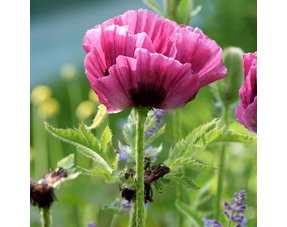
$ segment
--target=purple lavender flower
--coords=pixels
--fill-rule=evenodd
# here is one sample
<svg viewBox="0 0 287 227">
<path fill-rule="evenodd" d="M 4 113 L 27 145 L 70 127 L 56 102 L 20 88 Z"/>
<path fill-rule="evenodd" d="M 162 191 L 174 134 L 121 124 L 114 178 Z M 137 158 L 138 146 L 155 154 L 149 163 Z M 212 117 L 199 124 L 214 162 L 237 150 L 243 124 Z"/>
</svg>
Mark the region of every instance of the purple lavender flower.
<svg viewBox="0 0 287 227">
<path fill-rule="evenodd" d="M 165 111 L 164 111 L 160 109 L 154 109 L 155 121 L 155 123 L 153 127 L 147 132 L 146 133 L 145 137 L 148 138 L 154 134 L 155 134 L 157 130 L 158 130 L 162 120 L 163 116 L 167 114 L 169 112 Z"/>
<path fill-rule="evenodd" d="M 204 227 L 223 227 L 221 223 L 220 223 L 216 220 L 204 218 L 201 220 L 205 223 Z"/>
<path fill-rule="evenodd" d="M 90 222 L 88 225 L 88 227 L 96 227 L 96 224 L 94 222 Z"/>
<path fill-rule="evenodd" d="M 232 197 L 233 204 L 231 204 L 225 201 L 224 204 L 225 209 L 224 214 L 228 217 L 229 221 L 229 223 L 234 222 L 238 224 L 234 227 L 245 227 L 248 220 L 244 215 L 245 210 L 247 209 L 247 205 L 244 204 L 244 203 L 246 199 L 246 193 L 244 190 L 240 190 L 240 191 L 235 193 L 233 199 Z"/>
<path fill-rule="evenodd" d="M 246 210 L 248 206 L 244 203 L 246 199 L 246 193 L 243 189 L 238 192 L 234 193 L 234 195 L 232 199 L 233 203 L 234 204 L 231 204 L 225 201 L 224 204 L 225 209 L 224 213 L 228 218 L 229 221 L 228 226 L 229 227 L 232 222 L 237 224 L 233 227 L 246 227 L 246 224 L 248 220 L 243 214 Z M 221 223 L 216 220 L 204 218 L 201 220 L 205 223 L 204 227 L 224 227 Z"/>
</svg>

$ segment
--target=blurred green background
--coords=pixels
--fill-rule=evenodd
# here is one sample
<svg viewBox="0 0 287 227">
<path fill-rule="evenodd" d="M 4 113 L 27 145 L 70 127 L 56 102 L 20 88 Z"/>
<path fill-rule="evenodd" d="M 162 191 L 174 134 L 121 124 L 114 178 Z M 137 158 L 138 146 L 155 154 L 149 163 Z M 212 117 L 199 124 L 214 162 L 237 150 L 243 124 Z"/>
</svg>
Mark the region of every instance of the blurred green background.
<svg viewBox="0 0 287 227">
<path fill-rule="evenodd" d="M 77 127 L 78 123 L 82 121 L 89 125 L 94 117 L 98 104 L 90 88 L 84 72 L 83 64 L 84 54 L 82 47 L 82 40 L 86 30 L 111 17 L 122 14 L 125 10 L 140 8 L 148 8 L 141 0 L 104 1 L 80 0 L 64 0 L 60 1 L 52 0 L 31 0 L 31 55 L 30 59 L 31 69 L 30 83 L 31 87 L 31 160 L 30 171 L 32 179 L 38 180 L 49 170 L 56 167 L 56 163 L 65 156 L 72 153 L 76 154 L 77 163 L 81 165 L 89 165 L 88 161 L 77 154 L 75 148 L 57 140 L 46 133 L 42 122 L 46 121 L 56 127 Z M 57 199 L 52 208 L 54 227 L 66 226 L 73 227 L 86 226 L 91 220 L 101 227 L 109 226 L 113 216 L 111 212 L 101 209 L 104 205 L 112 203 L 120 194 L 119 185 L 106 185 L 102 178 L 81 176 L 75 180 L 67 183 L 57 191 Z M 238 46 L 245 52 L 256 52 L 256 0 L 236 0 L 232 1 L 224 0 L 197 0 L 194 5 L 202 5 L 202 11 L 192 19 L 191 25 L 200 27 L 208 36 L 215 40 L 224 48 L 230 46 Z M 247 192 L 247 203 L 249 207 L 246 215 L 249 220 L 247 226 L 253 227 L 257 226 L 256 217 L 256 145 L 247 145 L 235 143 L 228 146 L 223 199 L 230 201 L 233 193 L 245 188 Z M 216 115 L 213 98 L 207 86 L 199 92 L 196 99 L 181 109 L 174 112 L 180 123 L 180 136 L 184 136 L 197 125 L 210 121 Z M 166 187 L 159 193 L 154 191 L 154 201 L 147 209 L 146 226 L 152 227 L 163 226 L 176 227 L 178 213 L 175 204 L 175 189 Z M 190 172 L 200 186 L 207 186 L 209 198 L 198 207 L 199 211 L 211 211 L 214 203 L 214 195 L 216 191 L 216 174 L 204 173 Z M 174 142 L 172 113 L 164 117 L 164 122 L 167 126 L 167 132 L 157 143 L 163 143 L 164 150 L 159 159 L 163 161 L 166 157 L 170 147 Z M 130 112 L 127 110 L 121 113 L 110 115 L 106 120 L 105 124 L 109 123 L 113 131 L 113 142 L 122 138 L 121 126 Z M 217 165 L 217 157 L 216 148 L 211 147 L 206 153 L 197 154 L 197 158 L 215 166 Z M 31 227 L 40 226 L 39 209 L 31 206 Z M 185 191 L 184 200 L 186 204 L 192 206 L 199 191 Z M 117 226 L 127 226 L 128 220 L 128 214 L 123 212 Z"/>
</svg>

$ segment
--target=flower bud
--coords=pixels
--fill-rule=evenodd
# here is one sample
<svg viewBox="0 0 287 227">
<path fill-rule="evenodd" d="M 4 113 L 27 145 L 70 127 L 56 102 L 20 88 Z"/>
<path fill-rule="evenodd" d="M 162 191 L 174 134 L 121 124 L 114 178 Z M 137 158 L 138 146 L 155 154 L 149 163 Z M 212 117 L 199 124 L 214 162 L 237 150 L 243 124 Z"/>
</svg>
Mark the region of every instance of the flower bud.
<svg viewBox="0 0 287 227">
<path fill-rule="evenodd" d="M 242 60 L 243 52 L 240 48 L 234 47 L 228 47 L 223 50 L 223 61 L 226 67 L 227 67 L 228 73 L 225 79 L 219 81 L 215 84 L 217 92 L 220 98 L 223 102 L 225 105 L 231 104 L 237 101 L 238 97 L 238 91 L 240 87 L 242 82 L 243 74 Z"/>
</svg>

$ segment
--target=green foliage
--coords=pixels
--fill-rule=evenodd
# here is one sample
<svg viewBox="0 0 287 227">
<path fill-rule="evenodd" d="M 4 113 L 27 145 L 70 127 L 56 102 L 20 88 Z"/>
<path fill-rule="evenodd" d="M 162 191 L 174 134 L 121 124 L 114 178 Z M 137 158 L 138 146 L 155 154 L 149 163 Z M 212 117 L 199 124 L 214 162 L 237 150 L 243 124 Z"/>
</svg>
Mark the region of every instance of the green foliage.
<svg viewBox="0 0 287 227">
<path fill-rule="evenodd" d="M 163 11 L 162 13 L 161 8 L 157 2 L 153 0 L 143 0 L 143 2 L 156 12 L 160 15 L 164 16 L 163 15 Z"/>
<path fill-rule="evenodd" d="M 203 216 L 202 217 L 198 211 L 198 210 L 193 209 L 192 207 L 187 205 L 179 200 L 176 200 L 175 205 L 178 210 L 189 220 L 189 224 L 191 224 L 191 226 L 197 227 L 201 227 L 202 225 L 202 220 L 201 220 Z"/>
<path fill-rule="evenodd" d="M 253 136 L 250 132 L 250 134 L 245 134 L 236 132 L 233 130 L 228 130 L 214 140 L 214 142 L 239 142 L 248 144 L 249 143 L 255 143 L 256 141 L 256 136 L 254 133 Z"/>
<path fill-rule="evenodd" d="M 191 177 L 187 177 L 180 173 L 173 171 L 172 171 L 164 177 L 166 178 L 164 179 L 170 180 L 170 182 L 174 183 L 178 183 L 183 185 L 186 188 L 192 190 L 198 190 L 200 188 L 194 181 Z"/>
<path fill-rule="evenodd" d="M 190 22 L 192 13 L 192 0 L 180 0 L 176 9 L 175 17 L 175 21 L 181 24 L 187 24 L 187 26 Z"/>
<path fill-rule="evenodd" d="M 65 182 L 69 180 L 73 180 L 81 173 L 76 170 L 74 159 L 74 154 L 71 154 L 64 158 L 59 161 L 58 160 L 57 166 L 58 168 L 62 168 L 66 170 L 67 172 L 67 177 L 60 178 L 62 179 L 58 181 L 54 184 L 55 189 L 56 188 L 57 188 Z"/>
<path fill-rule="evenodd" d="M 165 163 L 172 169 L 181 168 L 182 166 L 178 164 L 182 164 L 185 166 L 189 164 L 194 165 L 201 166 L 200 164 L 194 162 L 194 160 L 191 155 L 196 152 L 200 151 L 205 150 L 206 146 L 214 140 L 220 135 L 224 132 L 224 126 L 222 126 L 220 120 L 216 119 L 208 123 L 200 126 L 195 129 L 190 133 L 183 139 L 180 139 L 170 151 L 169 156 Z M 210 169 L 205 164 L 201 164 L 203 168 L 204 165 L 206 169 Z"/>
<path fill-rule="evenodd" d="M 113 181 L 112 173 L 116 170 L 117 164 L 117 155 L 114 151 L 111 141 L 112 139 L 112 135 L 110 130 L 107 126 L 103 133 L 100 141 L 96 138 L 86 125 L 80 124 L 78 129 L 60 129 L 54 128 L 45 122 L 46 130 L 52 135 L 61 140 L 72 145 L 76 146 L 77 150 L 82 154 L 93 161 L 96 166 L 96 168 L 90 170 L 80 167 L 79 168 L 82 172 L 87 174 L 94 175 L 104 175 L 106 181 L 110 182 Z"/>
</svg>

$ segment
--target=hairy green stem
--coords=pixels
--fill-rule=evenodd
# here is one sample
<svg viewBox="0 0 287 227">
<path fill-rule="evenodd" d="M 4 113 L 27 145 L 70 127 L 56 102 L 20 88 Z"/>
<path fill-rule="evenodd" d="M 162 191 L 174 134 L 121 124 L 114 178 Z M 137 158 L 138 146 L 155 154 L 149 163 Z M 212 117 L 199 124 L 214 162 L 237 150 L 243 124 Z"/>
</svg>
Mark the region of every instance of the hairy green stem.
<svg viewBox="0 0 287 227">
<path fill-rule="evenodd" d="M 174 110 L 172 113 L 172 133 L 174 144 L 182 136 L 181 133 L 181 119 L 179 114 L 179 110 Z M 184 191 L 182 185 L 178 183 L 176 183 L 176 199 L 180 201 L 183 201 L 184 197 Z M 180 227 L 184 225 L 184 215 L 178 210 L 176 211 L 177 215 L 177 226 Z M 184 170 L 180 170 L 183 172 L 184 172 Z"/>
<path fill-rule="evenodd" d="M 129 227 L 133 227 L 136 226 L 136 205 L 137 204 L 133 203 L 130 213 L 129 226 Z"/>
<path fill-rule="evenodd" d="M 137 112 L 136 136 L 136 142 L 135 146 L 136 154 L 136 174 L 137 178 L 136 183 L 136 227 L 144 227 L 144 124 L 147 114 L 147 109 L 143 109 L 141 108 L 136 110 Z"/>
<path fill-rule="evenodd" d="M 50 208 L 42 208 L 40 209 L 41 219 L 41 226 L 44 227 L 50 227 L 51 225 L 51 219 Z"/>
<path fill-rule="evenodd" d="M 218 176 L 217 190 L 216 199 L 216 204 L 215 219 L 218 220 L 220 219 L 221 207 L 221 200 L 223 188 L 224 176 L 225 158 L 226 148 L 225 144 L 223 144 L 221 145 L 221 149 L 219 152 L 219 164 L 218 169 L 219 167 Z"/>
<path fill-rule="evenodd" d="M 221 219 L 221 205 L 222 205 L 221 201 L 223 190 L 224 178 L 226 151 L 226 144 L 221 144 L 221 148 L 218 154 L 219 165 L 218 166 L 219 170 L 218 172 L 217 189 L 215 207 L 215 219 L 220 221 Z M 228 121 L 229 123 L 228 114 L 229 107 L 228 105 L 224 105 L 224 107 L 222 111 L 222 116 L 224 123 L 226 126 L 227 129 L 228 127 Z"/>
</svg>

